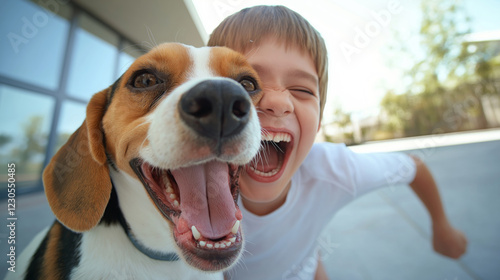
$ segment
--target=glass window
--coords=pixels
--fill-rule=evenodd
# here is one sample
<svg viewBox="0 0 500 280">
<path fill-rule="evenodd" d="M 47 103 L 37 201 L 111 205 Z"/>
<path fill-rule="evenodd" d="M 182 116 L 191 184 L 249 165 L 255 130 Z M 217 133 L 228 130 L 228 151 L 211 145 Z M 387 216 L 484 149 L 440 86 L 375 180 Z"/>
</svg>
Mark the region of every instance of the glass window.
<svg viewBox="0 0 500 280">
<path fill-rule="evenodd" d="M 91 96 L 99 91 L 108 87 L 114 82 L 116 60 L 117 62 L 119 36 L 87 15 L 82 13 L 78 18 L 79 25 L 76 29 L 74 49 L 70 58 L 71 64 L 70 64 L 67 91 L 70 95 L 86 100 L 89 100 Z"/>
<path fill-rule="evenodd" d="M 50 97 L 24 90 L 4 85 L 0 85 L 0 163 L 3 167 L 12 162 L 16 164 L 16 186 L 19 187 L 36 184 L 39 181 L 44 161 L 49 132 L 53 114 L 55 100 Z M 0 181 L 3 187 L 7 186 L 3 183 L 7 180 L 6 173 L 0 173 Z"/>
<path fill-rule="evenodd" d="M 121 51 L 120 52 L 119 56 L 117 76 L 116 79 L 118 79 L 131 65 L 135 60 L 137 58 L 143 54 L 145 53 L 131 44 L 127 42 L 125 42 Z"/>
<path fill-rule="evenodd" d="M 86 106 L 85 104 L 68 101 L 63 103 L 58 125 L 57 131 L 57 135 L 56 146 L 54 151 L 57 151 L 69 138 L 82 124 L 85 118 L 86 112 Z"/>
<path fill-rule="evenodd" d="M 58 89 L 67 39 L 70 23 L 67 19 L 71 12 L 71 8 L 56 1 L 55 4 L 45 9 L 33 3 L 25 1 L 4 1 L 0 10 L 0 59 L 0 75 L 53 90 Z"/>
</svg>

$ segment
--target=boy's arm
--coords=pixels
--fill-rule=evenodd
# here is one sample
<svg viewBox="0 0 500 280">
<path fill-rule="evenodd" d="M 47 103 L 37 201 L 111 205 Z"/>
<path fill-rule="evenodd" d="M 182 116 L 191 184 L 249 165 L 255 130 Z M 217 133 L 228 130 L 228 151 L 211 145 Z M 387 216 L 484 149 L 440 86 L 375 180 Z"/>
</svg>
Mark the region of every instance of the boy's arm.
<svg viewBox="0 0 500 280">
<path fill-rule="evenodd" d="M 416 174 L 414 179 L 410 186 L 424 204 L 428 211 L 432 220 L 433 238 L 433 247 L 435 251 L 443 255 L 456 259 L 465 253 L 467 245 L 467 241 L 465 235 L 460 231 L 454 228 L 449 222 L 445 214 L 437 186 L 432 175 L 425 164 L 418 158 L 414 156 L 412 157 L 416 164 Z"/>
</svg>

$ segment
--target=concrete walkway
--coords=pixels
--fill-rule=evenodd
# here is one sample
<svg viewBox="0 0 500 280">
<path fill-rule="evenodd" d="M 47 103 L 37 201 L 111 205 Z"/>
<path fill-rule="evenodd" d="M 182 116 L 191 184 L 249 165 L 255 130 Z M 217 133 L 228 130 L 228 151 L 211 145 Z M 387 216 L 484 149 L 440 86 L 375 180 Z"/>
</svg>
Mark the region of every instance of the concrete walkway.
<svg viewBox="0 0 500 280">
<path fill-rule="evenodd" d="M 500 130 L 489 130 L 475 133 L 462 133 L 421 137 L 375 143 L 353 147 L 358 152 L 402 150 L 421 156 L 431 170 L 439 186 L 442 199 L 445 205 L 445 210 L 452 224 L 466 234 L 469 244 L 467 253 L 458 261 L 441 256 L 432 250 L 430 220 L 424 207 L 408 186 L 391 186 L 368 194 L 355 201 L 340 211 L 328 226 L 322 237 L 327 241 L 320 244 L 334 244 L 328 248 L 322 248 L 325 253 L 324 261 L 331 279 L 362 280 L 376 279 L 385 280 L 395 279 L 414 280 L 430 279 L 450 280 L 477 279 L 500 280 Z"/>
</svg>

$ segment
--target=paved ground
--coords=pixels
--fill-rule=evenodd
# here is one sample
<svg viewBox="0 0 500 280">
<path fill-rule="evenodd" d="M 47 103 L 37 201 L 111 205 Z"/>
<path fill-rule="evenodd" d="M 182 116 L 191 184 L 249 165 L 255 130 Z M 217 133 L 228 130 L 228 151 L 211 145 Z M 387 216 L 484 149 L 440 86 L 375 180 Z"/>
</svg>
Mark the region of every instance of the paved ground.
<svg viewBox="0 0 500 280">
<path fill-rule="evenodd" d="M 327 271 L 331 279 L 364 280 L 379 279 L 383 280 L 398 279 L 412 280 L 431 279 L 441 280 L 486 279 L 495 280 L 500 278 L 500 141 L 466 144 L 434 148 L 430 146 L 424 150 L 413 151 L 421 156 L 432 171 L 439 186 L 445 209 L 452 223 L 467 235 L 469 242 L 468 251 L 458 262 L 432 252 L 430 220 L 423 206 L 408 186 L 392 186 L 369 194 L 353 202 L 335 216 L 323 234 L 324 244 L 331 244 L 324 247 Z"/>
<path fill-rule="evenodd" d="M 362 280 L 421 279 L 451 280 L 474 279 L 495 280 L 500 278 L 500 150 L 499 131 L 493 131 L 494 136 L 483 134 L 477 134 L 474 141 L 487 141 L 478 143 L 453 142 L 452 146 L 436 147 L 453 141 L 446 138 L 420 138 L 412 140 L 413 146 L 401 146 L 391 143 L 384 145 L 374 144 L 354 147 L 359 151 L 418 148 L 414 153 L 420 155 L 431 169 L 439 185 L 446 211 L 454 225 L 465 232 L 469 240 L 469 246 L 467 254 L 457 261 L 442 257 L 431 250 L 429 219 L 423 206 L 407 186 L 391 186 L 366 195 L 347 206 L 336 215 L 329 224 L 320 240 L 324 254 L 324 263 L 331 279 Z M 17 202 L 16 255 L 20 253 L 35 233 L 51 223 L 54 219 L 46 202 L 44 195 L 39 193 L 18 197 Z M 6 262 L 8 230 L 6 226 L 0 226 L 0 278 L 7 270 L 8 265 Z M 7 206 L 5 201 L 0 201 L 1 220 L 7 225 Z"/>
</svg>

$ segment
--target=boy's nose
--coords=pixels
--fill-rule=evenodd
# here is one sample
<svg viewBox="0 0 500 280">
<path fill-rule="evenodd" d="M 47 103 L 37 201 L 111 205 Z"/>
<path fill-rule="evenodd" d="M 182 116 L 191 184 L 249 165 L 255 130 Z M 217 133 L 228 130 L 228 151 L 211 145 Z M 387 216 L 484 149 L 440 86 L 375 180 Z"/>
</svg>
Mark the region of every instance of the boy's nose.
<svg viewBox="0 0 500 280">
<path fill-rule="evenodd" d="M 263 96 L 259 102 L 258 107 L 263 111 L 274 116 L 279 117 L 285 116 L 293 112 L 293 104 L 288 90 L 279 91 L 277 90 L 264 90 Z"/>
</svg>

